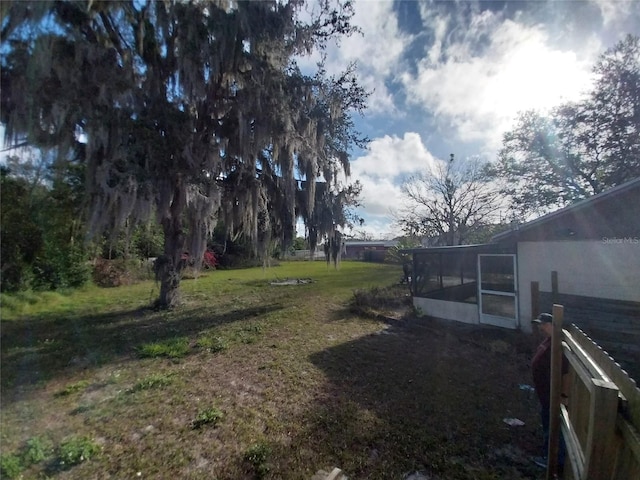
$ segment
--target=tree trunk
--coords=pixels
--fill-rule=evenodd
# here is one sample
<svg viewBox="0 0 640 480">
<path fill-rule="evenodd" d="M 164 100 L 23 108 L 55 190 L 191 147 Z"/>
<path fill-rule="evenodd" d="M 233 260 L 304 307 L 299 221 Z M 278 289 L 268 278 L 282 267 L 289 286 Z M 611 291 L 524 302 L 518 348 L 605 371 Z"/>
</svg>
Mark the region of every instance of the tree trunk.
<svg viewBox="0 0 640 480">
<path fill-rule="evenodd" d="M 157 259 L 155 271 L 156 275 L 156 280 L 160 282 L 160 293 L 158 298 L 155 303 L 156 308 L 165 309 L 169 309 L 175 307 L 179 301 L 179 287 L 183 266 L 182 255 L 184 250 L 185 238 L 180 213 L 182 209 L 181 205 L 185 203 L 185 197 L 182 188 L 176 187 L 174 193 L 174 199 L 171 204 L 168 214 L 161 220 L 164 236 L 164 251 L 162 256 Z"/>
</svg>

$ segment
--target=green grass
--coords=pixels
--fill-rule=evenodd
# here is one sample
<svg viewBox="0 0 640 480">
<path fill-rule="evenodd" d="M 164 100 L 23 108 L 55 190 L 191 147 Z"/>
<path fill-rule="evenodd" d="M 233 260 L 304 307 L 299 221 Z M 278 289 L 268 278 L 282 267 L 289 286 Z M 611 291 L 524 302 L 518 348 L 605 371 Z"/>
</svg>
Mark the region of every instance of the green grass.
<svg viewBox="0 0 640 480">
<path fill-rule="evenodd" d="M 177 337 L 158 342 L 145 343 L 139 348 L 141 357 L 149 357 L 153 358 L 156 357 L 179 358 L 186 356 L 189 352 L 189 340 L 185 337 Z"/>
<path fill-rule="evenodd" d="M 2 478 L 48 478 L 61 474 L 68 479 L 101 478 L 131 478 L 140 472 L 143 478 L 230 479 L 306 479 L 320 469 L 342 468 L 352 479 L 400 478 L 409 471 L 421 470 L 439 477 L 464 480 L 475 478 L 537 478 L 526 468 L 520 467 L 521 477 L 512 476 L 511 465 L 491 453 L 502 445 L 537 446 L 535 398 L 524 397 L 516 385 L 529 382 L 526 360 L 478 349 L 476 334 L 469 334 L 466 344 L 455 340 L 458 334 L 406 329 L 382 335 L 389 323 L 384 317 L 405 304 L 406 287 L 392 287 L 401 277 L 400 267 L 344 261 L 338 271 L 322 262 L 292 262 L 269 268 L 209 272 L 181 283 L 182 306 L 168 312 L 149 309 L 158 292 L 155 282 L 102 290 L 94 287 L 61 293 L 2 296 L 1 391 Z M 501 421 L 506 415 L 521 418 L 528 424 L 516 433 L 506 428 Z M 287 278 L 312 278 L 313 284 L 278 286 L 270 283 Z"/>
<path fill-rule="evenodd" d="M 133 393 L 144 390 L 159 389 L 165 387 L 169 385 L 173 382 L 173 378 L 176 374 L 152 374 L 137 382 L 132 388 L 128 390 L 129 393 Z"/>
</svg>

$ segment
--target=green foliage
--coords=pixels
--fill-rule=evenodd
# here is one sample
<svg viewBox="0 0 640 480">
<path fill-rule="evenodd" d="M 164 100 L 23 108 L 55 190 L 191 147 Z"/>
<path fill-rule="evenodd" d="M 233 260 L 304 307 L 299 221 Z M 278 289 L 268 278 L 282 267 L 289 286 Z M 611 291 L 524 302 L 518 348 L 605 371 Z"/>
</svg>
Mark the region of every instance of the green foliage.
<svg viewBox="0 0 640 480">
<path fill-rule="evenodd" d="M 88 437 L 78 437 L 74 436 L 63 440 L 58 449 L 58 459 L 61 466 L 68 467 L 76 465 L 89 460 L 97 455 L 101 452 L 101 447 Z"/>
<path fill-rule="evenodd" d="M 0 456 L 0 470 L 2 474 L 2 478 L 14 479 L 18 478 L 24 469 L 25 468 L 20 457 L 13 454 L 7 453 L 3 453 Z"/>
<path fill-rule="evenodd" d="M 267 443 L 263 442 L 259 442 L 252 445 L 245 451 L 244 460 L 250 464 L 254 470 L 255 476 L 256 478 L 261 479 L 265 477 L 270 471 L 270 467 L 267 462 L 271 454 L 271 449 Z"/>
<path fill-rule="evenodd" d="M 46 438 L 37 436 L 29 439 L 26 443 L 21 455 L 25 466 L 28 466 L 42 462 L 50 458 L 54 451 L 52 442 Z"/>
<path fill-rule="evenodd" d="M 197 416 L 191 423 L 192 429 L 198 429 L 205 425 L 209 425 L 213 427 L 217 426 L 224 416 L 222 411 L 215 407 L 209 407 L 198 412 Z"/>
<path fill-rule="evenodd" d="M 259 324 L 255 324 L 251 324 L 245 325 L 238 329 L 235 335 L 236 339 L 245 344 L 252 344 L 256 342 L 263 331 L 263 327 Z"/>
<path fill-rule="evenodd" d="M 217 353 L 225 351 L 228 347 L 228 342 L 223 337 L 215 335 L 206 335 L 198 338 L 196 343 L 198 347 L 205 349 L 212 353 Z"/>
<path fill-rule="evenodd" d="M 89 382 L 85 380 L 82 380 L 71 384 L 67 386 L 62 390 L 56 393 L 56 396 L 68 396 L 72 394 L 76 393 L 85 389 L 89 386 Z"/>
<path fill-rule="evenodd" d="M 595 79 L 594 87 L 582 101 L 560 105 L 548 116 L 535 111 L 524 112 L 518 119 L 513 129 L 505 134 L 498 162 L 489 168 L 489 172 L 503 182 L 502 191 L 510 198 L 513 212 L 521 218 L 533 213 L 541 213 L 570 204 L 640 176 L 640 130 L 638 126 L 638 113 L 640 109 L 640 37 L 630 35 L 603 54 L 593 68 Z"/>
<path fill-rule="evenodd" d="M 0 255 L 3 273 L 0 288 L 4 291 L 15 291 L 27 289 L 44 290 L 77 287 L 87 282 L 90 277 L 90 269 L 87 263 L 87 254 L 82 245 L 83 238 L 77 238 L 80 234 L 80 228 L 76 219 L 80 209 L 80 201 L 79 194 L 65 182 L 72 182 L 72 178 L 78 175 L 70 170 L 62 173 L 46 165 L 41 167 L 47 171 L 49 183 L 29 183 L 29 174 L 22 172 L 23 177 L 13 174 L 6 168 L 2 168 L 2 197 L 1 226 L 3 238 Z"/>
<path fill-rule="evenodd" d="M 160 388 L 170 385 L 173 380 L 173 374 L 153 374 L 137 382 L 129 391 L 129 393 L 133 393 L 139 391 Z"/>
<path fill-rule="evenodd" d="M 393 246 L 387 250 L 385 261 L 389 263 L 393 263 L 401 265 L 412 260 L 411 254 L 401 252 L 402 250 L 420 247 L 421 245 L 419 240 L 414 237 L 403 237 L 398 240 L 397 245 Z"/>
<path fill-rule="evenodd" d="M 4 453 L 0 456 L 0 468 L 1 478 L 10 478 L 8 479 L 20 478 L 23 471 L 33 465 L 44 461 L 50 458 L 54 451 L 52 442 L 48 439 L 44 437 L 37 436 L 28 439 L 18 454 Z"/>
<path fill-rule="evenodd" d="M 291 248 L 294 250 L 303 250 L 308 249 L 308 243 L 305 239 L 304 237 L 296 237 L 293 242 Z"/>
<path fill-rule="evenodd" d="M 181 358 L 187 355 L 189 351 L 189 342 L 187 337 L 179 337 L 166 340 L 162 342 L 156 342 L 144 344 L 139 348 L 139 352 L 142 357 L 158 357 Z"/>
</svg>

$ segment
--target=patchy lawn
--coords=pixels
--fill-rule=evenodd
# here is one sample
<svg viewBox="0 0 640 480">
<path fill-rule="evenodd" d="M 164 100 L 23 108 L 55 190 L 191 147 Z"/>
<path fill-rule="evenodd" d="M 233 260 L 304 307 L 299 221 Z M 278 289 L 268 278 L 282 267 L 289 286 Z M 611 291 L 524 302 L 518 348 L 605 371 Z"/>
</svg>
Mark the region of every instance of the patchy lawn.
<svg viewBox="0 0 640 480">
<path fill-rule="evenodd" d="M 545 475 L 529 459 L 539 453 L 540 433 L 535 395 L 519 386 L 531 383 L 527 363 L 536 341 L 531 337 L 517 332 L 412 318 L 405 287 L 395 285 L 402 275 L 398 267 L 344 261 L 337 271 L 322 262 L 292 262 L 265 270 L 216 271 L 183 283 L 184 306 L 169 312 L 156 312 L 146 309 L 158 288 L 151 283 L 108 290 L 89 289 L 58 298 L 31 298 L 27 303 L 3 296 L 2 345 L 2 477 L 51 478 L 309 479 L 318 470 L 339 467 L 352 479 L 400 479 L 417 470 L 430 479 L 540 479 Z M 512 428 L 504 418 L 519 418 L 526 425 Z"/>
</svg>

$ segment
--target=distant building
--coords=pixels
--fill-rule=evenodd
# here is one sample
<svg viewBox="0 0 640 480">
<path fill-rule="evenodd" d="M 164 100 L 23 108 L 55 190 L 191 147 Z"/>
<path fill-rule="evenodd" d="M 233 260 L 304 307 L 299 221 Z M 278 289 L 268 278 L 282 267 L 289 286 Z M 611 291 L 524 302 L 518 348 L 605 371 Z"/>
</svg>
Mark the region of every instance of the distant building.
<svg viewBox="0 0 640 480">
<path fill-rule="evenodd" d="M 398 246 L 398 240 L 363 241 L 355 240 L 346 240 L 344 246 L 343 259 L 350 259 L 376 261 L 383 261 L 388 249 Z"/>
</svg>

